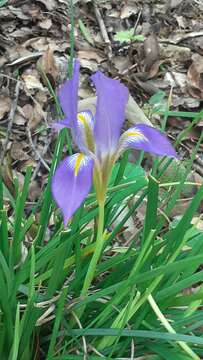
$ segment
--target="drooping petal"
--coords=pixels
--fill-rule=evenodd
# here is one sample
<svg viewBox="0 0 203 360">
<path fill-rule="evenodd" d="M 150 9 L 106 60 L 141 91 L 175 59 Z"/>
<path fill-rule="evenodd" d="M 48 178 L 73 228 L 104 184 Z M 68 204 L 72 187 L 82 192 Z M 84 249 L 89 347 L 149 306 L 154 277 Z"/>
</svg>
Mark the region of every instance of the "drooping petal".
<svg viewBox="0 0 203 360">
<path fill-rule="evenodd" d="M 90 190 L 92 183 L 94 161 L 90 157 L 86 156 L 82 153 L 77 153 L 64 159 L 59 165 L 52 179 L 52 194 L 55 201 L 58 206 L 62 212 L 65 226 L 71 217 L 84 200 L 88 194 Z"/>
<path fill-rule="evenodd" d="M 78 136 L 77 143 L 81 151 L 88 153 L 90 150 L 93 154 L 95 147 L 93 133 L 94 126 L 95 122 L 94 117 L 91 111 L 89 110 L 85 110 L 83 111 L 78 113 L 77 117 L 78 123 Z"/>
<path fill-rule="evenodd" d="M 162 156 L 177 157 L 177 153 L 165 135 L 158 130 L 153 127 L 143 124 L 139 124 L 129 129 L 121 136 L 119 149 L 132 148 L 140 150 L 144 150 L 145 152 L 149 152 L 156 155 Z"/>
<path fill-rule="evenodd" d="M 96 87 L 97 97 L 97 103 L 95 120 L 94 135 L 96 145 L 97 157 L 104 157 L 109 154 L 115 151 L 119 140 L 121 130 L 125 117 L 125 108 L 128 98 L 128 91 L 126 87 L 117 80 L 110 79 L 100 72 L 98 72 L 91 77 Z"/>
<path fill-rule="evenodd" d="M 60 120 L 55 122 L 50 125 L 51 128 L 57 131 L 59 131 L 64 128 L 66 128 L 64 127 L 70 128 L 70 123 L 68 118 L 64 118 L 66 119 Z"/>
<path fill-rule="evenodd" d="M 77 110 L 78 94 L 79 76 L 80 64 L 78 60 L 75 60 L 74 65 L 73 75 L 71 79 L 64 82 L 64 83 L 60 88 L 58 94 L 58 95 L 62 109 L 67 119 L 67 124 L 73 129 L 76 134 L 77 130 Z"/>
</svg>

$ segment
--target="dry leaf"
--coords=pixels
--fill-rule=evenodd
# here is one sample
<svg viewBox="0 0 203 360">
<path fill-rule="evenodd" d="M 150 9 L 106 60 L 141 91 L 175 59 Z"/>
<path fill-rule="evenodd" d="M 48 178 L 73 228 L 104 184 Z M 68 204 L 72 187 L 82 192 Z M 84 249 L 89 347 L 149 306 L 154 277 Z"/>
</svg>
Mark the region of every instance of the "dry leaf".
<svg viewBox="0 0 203 360">
<path fill-rule="evenodd" d="M 126 2 L 126 4 L 122 7 L 120 15 L 120 18 L 123 19 L 129 18 L 132 15 L 136 15 L 138 13 L 139 9 L 137 5 L 136 5 L 134 0 L 132 1 L 133 0 Z"/>
<path fill-rule="evenodd" d="M 31 104 L 25 104 L 22 109 L 25 117 L 28 121 L 28 125 L 30 129 L 31 130 L 35 129 L 38 125 L 43 119 L 45 117 L 45 113 L 44 112 L 39 104 L 35 104 L 33 107 Z"/>
<path fill-rule="evenodd" d="M 37 75 L 34 72 L 30 74 L 23 73 L 25 74 L 22 74 L 22 79 L 24 80 L 25 84 L 28 89 L 41 89 L 42 91 L 43 87 L 42 84 L 39 79 Z"/>
<path fill-rule="evenodd" d="M 29 120 L 28 125 L 30 129 L 30 130 L 34 130 L 44 118 L 45 116 L 45 114 L 39 104 L 35 104 L 32 114 Z"/>
<path fill-rule="evenodd" d="M 5 115 L 5 114 L 9 112 L 10 111 L 11 101 L 10 97 L 9 97 L 5 95 L 0 95 L 0 121 Z"/>
<path fill-rule="evenodd" d="M 99 51 L 95 51 L 91 49 L 87 49 L 89 50 L 79 50 L 77 54 L 79 59 L 94 60 L 98 63 L 101 63 L 104 59 L 104 57 L 100 56 L 98 52 Z"/>
<path fill-rule="evenodd" d="M 159 46 L 160 53 L 160 57 L 164 59 L 168 59 L 173 63 L 183 62 L 183 63 L 191 58 L 191 49 L 187 47 L 179 46 L 171 44 L 165 43 L 160 43 Z"/>
<path fill-rule="evenodd" d="M 126 108 L 125 114 L 126 118 L 130 123 L 135 124 L 142 123 L 146 124 L 150 126 L 153 126 L 151 122 L 146 116 L 143 111 L 136 102 L 130 94 L 129 99 Z M 87 108 L 91 110 L 93 114 L 95 114 L 96 108 L 96 97 L 90 97 L 79 101 L 78 107 L 80 112 L 81 111 L 86 110 Z"/>
<path fill-rule="evenodd" d="M 171 10 L 174 9 L 180 5 L 183 0 L 171 0 L 168 2 L 167 0 L 167 8 Z"/>
<path fill-rule="evenodd" d="M 15 124 L 21 126 L 25 125 L 26 121 L 22 108 L 21 109 L 18 105 L 13 122 Z"/>
<path fill-rule="evenodd" d="M 203 220 L 198 217 L 193 217 L 192 222 L 191 220 L 191 224 L 193 224 L 198 230 L 203 231 Z"/>
<path fill-rule="evenodd" d="M 20 6 L 16 7 L 10 6 L 8 6 L 9 10 L 18 18 L 21 20 L 30 20 L 30 17 L 25 14 L 22 10 Z"/>
<path fill-rule="evenodd" d="M 47 30 L 49 30 L 51 28 L 52 24 L 52 23 L 51 19 L 47 19 L 49 18 L 45 19 L 39 22 L 40 29 L 41 28 Z"/>
<path fill-rule="evenodd" d="M 59 71 L 57 66 L 56 63 L 53 52 L 52 50 L 48 48 L 44 53 L 43 55 L 38 61 L 37 65 L 40 66 L 40 67 L 47 76 L 49 79 L 52 85 L 54 86 L 56 82 L 59 75 Z M 46 86 L 46 83 L 45 84 Z"/>
<path fill-rule="evenodd" d="M 201 56 L 198 54 L 194 54 L 192 57 L 193 62 L 189 68 L 188 71 L 187 75 L 189 90 L 191 94 L 195 97 L 203 99 L 203 56 Z"/>
<path fill-rule="evenodd" d="M 19 161 L 28 160 L 29 158 L 29 156 L 26 150 L 24 152 L 24 148 L 28 145 L 24 142 L 14 141 L 11 145 L 10 154 L 13 160 L 21 160 Z"/>
<path fill-rule="evenodd" d="M 49 11 L 53 10 L 57 8 L 57 4 L 56 4 L 55 0 L 36 0 L 39 2 L 43 4 L 44 4 L 44 5 L 48 11 Z"/>
</svg>

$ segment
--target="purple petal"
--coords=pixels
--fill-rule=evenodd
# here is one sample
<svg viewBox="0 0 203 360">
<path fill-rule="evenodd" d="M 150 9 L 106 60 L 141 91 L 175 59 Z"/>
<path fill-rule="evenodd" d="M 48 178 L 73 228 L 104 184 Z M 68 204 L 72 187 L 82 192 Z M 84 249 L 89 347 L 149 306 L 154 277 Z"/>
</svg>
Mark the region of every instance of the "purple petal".
<svg viewBox="0 0 203 360">
<path fill-rule="evenodd" d="M 60 131 L 62 129 L 66 127 L 70 128 L 70 123 L 66 117 L 65 119 L 61 120 L 58 121 L 51 124 L 50 127 L 56 131 Z"/>
<path fill-rule="evenodd" d="M 64 159 L 59 165 L 52 179 L 52 195 L 58 206 L 62 212 L 65 226 L 73 214 L 80 206 L 88 194 L 92 185 L 93 169 L 94 164 L 93 160 L 89 157 L 81 153 L 77 153 Z"/>
<path fill-rule="evenodd" d="M 64 82 L 64 83 L 60 88 L 58 94 L 58 95 L 62 109 L 67 119 L 69 126 L 73 129 L 76 134 L 77 130 L 77 109 L 78 95 L 79 75 L 80 65 L 79 61 L 75 60 L 74 64 L 74 68 L 73 75 L 71 79 Z"/>
<path fill-rule="evenodd" d="M 95 121 L 94 134 L 97 151 L 97 156 L 104 156 L 108 153 L 111 153 L 115 151 L 119 140 L 121 130 L 125 117 L 125 108 L 128 98 L 128 91 L 126 87 L 118 81 L 107 77 L 100 72 L 98 72 L 91 77 L 96 87 L 97 95 L 97 103 Z"/>
<path fill-rule="evenodd" d="M 129 129 L 122 135 L 120 143 L 121 148 L 132 148 L 140 150 L 144 150 L 145 152 L 149 152 L 156 155 L 163 156 L 176 157 L 177 159 L 177 154 L 175 150 L 172 146 L 170 142 L 165 135 L 158 130 L 150 126 L 143 124 L 139 124 Z"/>
</svg>

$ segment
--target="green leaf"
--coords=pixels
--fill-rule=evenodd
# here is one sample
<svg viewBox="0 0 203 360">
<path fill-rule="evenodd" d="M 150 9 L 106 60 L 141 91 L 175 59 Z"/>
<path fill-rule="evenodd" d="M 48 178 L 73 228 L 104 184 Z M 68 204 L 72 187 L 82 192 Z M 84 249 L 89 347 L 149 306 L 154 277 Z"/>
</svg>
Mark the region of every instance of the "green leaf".
<svg viewBox="0 0 203 360">
<path fill-rule="evenodd" d="M 133 40 L 134 41 L 144 41 L 145 39 L 146 38 L 142 35 L 134 35 L 134 28 L 131 28 L 131 29 L 124 31 L 117 32 L 114 36 L 114 40 L 122 43 L 123 42 L 128 42 Z"/>
<path fill-rule="evenodd" d="M 81 19 L 80 20 L 79 18 L 78 23 L 80 30 L 84 37 L 87 41 L 88 42 L 92 45 L 94 45 L 94 41 L 88 28 L 86 27 Z"/>
</svg>

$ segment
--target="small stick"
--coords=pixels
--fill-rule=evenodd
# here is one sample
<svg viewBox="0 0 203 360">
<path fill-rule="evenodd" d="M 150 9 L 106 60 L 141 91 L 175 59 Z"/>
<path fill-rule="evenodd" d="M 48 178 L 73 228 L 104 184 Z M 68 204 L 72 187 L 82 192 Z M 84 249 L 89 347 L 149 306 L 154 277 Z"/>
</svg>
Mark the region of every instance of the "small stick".
<svg viewBox="0 0 203 360">
<path fill-rule="evenodd" d="M 36 167 L 34 171 L 32 176 L 32 180 L 34 180 L 37 175 L 41 165 L 41 162 L 39 162 Z M 42 155 L 41 155 L 42 157 L 45 156 L 45 155 L 47 152 L 50 145 L 51 139 L 50 139 L 44 147 L 43 152 L 42 150 Z"/>
<path fill-rule="evenodd" d="M 12 104 L 8 118 L 8 125 L 6 137 L 4 147 L 2 151 L 0 163 L 3 164 L 3 162 L 7 149 L 9 141 L 10 134 L 12 129 L 13 123 L 15 117 L 15 113 L 16 111 L 19 94 L 20 88 L 20 82 L 18 81 L 17 80 L 16 84 L 14 96 L 14 100 L 13 100 Z"/>
<path fill-rule="evenodd" d="M 32 137 L 31 132 L 28 126 L 27 128 L 27 132 L 29 141 L 33 151 L 34 151 L 36 155 L 40 161 L 49 172 L 50 170 L 50 168 L 45 161 L 42 156 L 36 148 L 32 140 Z"/>
<path fill-rule="evenodd" d="M 96 2 L 93 2 L 94 9 L 95 15 L 97 19 L 102 36 L 104 41 L 107 45 L 108 49 L 108 57 L 110 61 L 112 57 L 112 51 L 111 44 L 106 28 L 105 24 L 100 12 L 99 8 L 97 6 Z"/>
</svg>

